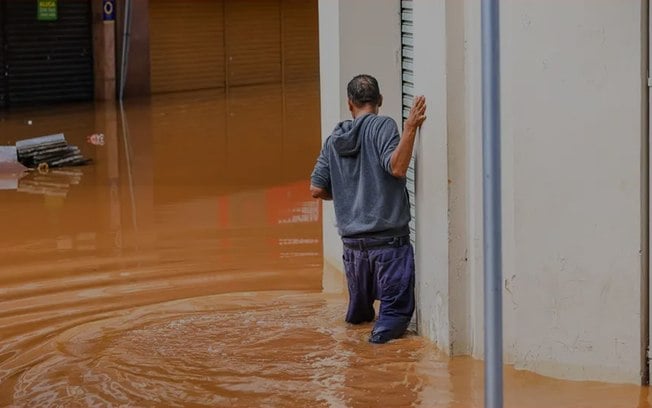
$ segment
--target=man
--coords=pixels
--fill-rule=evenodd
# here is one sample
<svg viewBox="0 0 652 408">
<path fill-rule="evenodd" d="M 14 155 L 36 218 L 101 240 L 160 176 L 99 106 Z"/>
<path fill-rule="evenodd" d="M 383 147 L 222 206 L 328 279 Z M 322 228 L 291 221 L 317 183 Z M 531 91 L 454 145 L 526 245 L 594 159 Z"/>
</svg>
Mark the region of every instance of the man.
<svg viewBox="0 0 652 408">
<path fill-rule="evenodd" d="M 369 75 L 358 75 L 350 81 L 347 88 L 349 109 L 354 119 L 339 123 L 324 144 L 311 177 L 311 192 L 313 197 L 334 201 L 337 226 L 344 245 L 343 257 L 349 292 L 349 303 L 345 321 L 354 324 L 374 321 L 375 315 L 373 301 L 380 300 L 379 315 L 369 339 L 373 343 L 383 343 L 402 336 L 407 328 L 415 308 L 414 291 L 414 253 L 409 237 L 410 208 L 405 178 L 411 158 L 417 130 L 425 120 L 426 105 L 424 96 L 416 97 L 400 138 L 397 125 L 393 119 L 378 115 L 382 100 L 377 80 Z"/>
</svg>

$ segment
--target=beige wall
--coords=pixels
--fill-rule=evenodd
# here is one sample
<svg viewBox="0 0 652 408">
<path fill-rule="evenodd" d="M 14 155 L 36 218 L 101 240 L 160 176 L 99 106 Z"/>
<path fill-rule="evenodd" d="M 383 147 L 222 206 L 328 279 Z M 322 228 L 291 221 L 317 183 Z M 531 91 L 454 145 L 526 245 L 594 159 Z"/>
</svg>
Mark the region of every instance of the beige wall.
<svg viewBox="0 0 652 408">
<path fill-rule="evenodd" d="M 517 367 L 561 378 L 602 380 L 635 383 L 640 381 L 641 360 L 641 250 L 644 244 L 641 239 L 641 152 L 644 127 L 643 76 L 643 5 L 641 1 L 573 0 L 555 8 L 536 0 L 506 0 L 501 3 L 503 129 L 504 331 L 506 359 Z M 482 194 L 480 130 L 480 11 L 475 0 L 465 0 L 466 71 L 467 183 L 467 244 L 470 279 L 471 340 L 473 356 L 482 357 Z"/>
<path fill-rule="evenodd" d="M 637 383 L 642 369 L 642 295 L 641 281 L 645 243 L 642 238 L 642 150 L 645 146 L 646 109 L 644 80 L 646 23 L 643 0 L 571 0 L 552 4 L 538 0 L 505 0 L 501 2 L 503 132 L 504 328 L 506 360 L 521 368 L 556 377 Z M 419 330 L 447 353 L 483 356 L 481 111 L 480 9 L 478 0 L 415 0 L 415 91 L 428 97 L 429 115 L 417 143 L 417 289 Z M 365 2 L 320 1 L 320 16 L 323 136 L 327 136 L 335 121 L 346 116 L 343 86 L 352 74 L 374 68 L 384 85 L 401 76 L 394 54 L 397 32 L 385 28 L 400 25 L 390 10 L 399 7 L 398 1 L 373 2 L 382 22 L 364 25 Z M 332 208 L 325 206 L 325 262 L 340 267 L 340 245 L 333 227 Z M 378 47 L 379 35 L 394 46 Z"/>
<path fill-rule="evenodd" d="M 434 340 L 438 347 L 447 352 L 453 348 L 454 340 L 451 331 L 454 324 L 450 318 L 450 299 L 455 297 L 449 288 L 448 259 L 449 255 L 448 234 L 448 175 L 446 49 L 446 5 L 444 0 L 414 0 L 414 60 L 415 94 L 426 96 L 428 105 L 427 120 L 423 126 L 415 148 L 416 160 L 416 216 L 417 222 L 416 245 L 416 257 L 418 324 L 419 332 Z"/>
<path fill-rule="evenodd" d="M 544 7 L 539 0 L 510 0 L 503 3 L 503 129 L 513 168 L 511 173 L 513 209 L 514 243 L 513 272 L 505 276 L 512 293 L 505 293 L 513 306 L 513 358 L 517 366 L 546 374 L 573 378 L 584 377 L 636 382 L 639 378 L 640 358 L 641 195 L 642 79 L 642 1 L 576 0 L 563 3 L 563 13 L 556 7 Z"/>
</svg>

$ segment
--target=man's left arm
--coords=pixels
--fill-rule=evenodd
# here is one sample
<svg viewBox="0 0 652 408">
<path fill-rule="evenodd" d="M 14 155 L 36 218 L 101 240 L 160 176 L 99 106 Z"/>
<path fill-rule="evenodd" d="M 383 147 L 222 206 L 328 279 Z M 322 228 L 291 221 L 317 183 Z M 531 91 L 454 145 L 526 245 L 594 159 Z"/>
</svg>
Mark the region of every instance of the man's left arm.
<svg viewBox="0 0 652 408">
<path fill-rule="evenodd" d="M 385 126 L 382 131 L 385 134 L 379 139 L 384 141 L 380 147 L 380 152 L 385 170 L 393 176 L 399 178 L 405 178 L 411 159 L 417 131 L 426 119 L 426 104 L 425 97 L 421 96 L 417 96 L 414 100 L 413 106 L 405 123 L 403 133 L 399 138 L 398 130 L 396 123 L 392 120 L 387 121 Z"/>
</svg>

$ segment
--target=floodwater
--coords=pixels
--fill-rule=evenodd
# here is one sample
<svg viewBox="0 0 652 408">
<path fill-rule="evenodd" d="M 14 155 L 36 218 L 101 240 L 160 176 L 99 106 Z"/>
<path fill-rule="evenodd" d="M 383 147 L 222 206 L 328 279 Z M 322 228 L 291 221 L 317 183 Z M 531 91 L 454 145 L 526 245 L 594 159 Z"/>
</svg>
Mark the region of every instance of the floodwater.
<svg viewBox="0 0 652 408">
<path fill-rule="evenodd" d="M 0 179 L 0 406 L 26 407 L 155 406 L 264 407 L 482 407 L 482 364 L 469 358 L 448 359 L 415 334 L 381 347 L 366 342 L 370 326 L 354 327 L 343 324 L 346 299 L 340 294 L 322 294 L 322 286 L 334 287 L 322 273 L 320 204 L 308 197 L 308 176 L 319 148 L 319 108 L 317 83 L 281 87 L 275 85 L 157 96 L 150 99 L 129 101 L 124 112 L 110 104 L 91 104 L 0 113 L 0 146 L 25 137 L 61 132 L 95 162 L 89 166 Z M 506 407 L 652 407 L 645 387 L 557 381 L 506 368 Z M 85 137 L 98 131 L 104 134 L 103 145 L 90 145 Z"/>
</svg>

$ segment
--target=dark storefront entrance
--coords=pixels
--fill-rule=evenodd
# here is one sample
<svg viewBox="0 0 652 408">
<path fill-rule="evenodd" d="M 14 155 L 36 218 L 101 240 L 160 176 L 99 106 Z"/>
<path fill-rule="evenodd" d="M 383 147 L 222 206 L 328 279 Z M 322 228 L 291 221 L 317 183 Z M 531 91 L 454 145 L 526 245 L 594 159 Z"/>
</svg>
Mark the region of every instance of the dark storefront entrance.
<svg viewBox="0 0 652 408">
<path fill-rule="evenodd" d="M 39 11 L 39 0 L 0 0 L 0 108 L 5 107 L 44 104 L 56 102 L 82 101 L 93 99 L 93 67 L 91 9 L 90 0 L 60 0 L 40 3 L 42 7 L 54 5 L 54 9 Z"/>
</svg>

